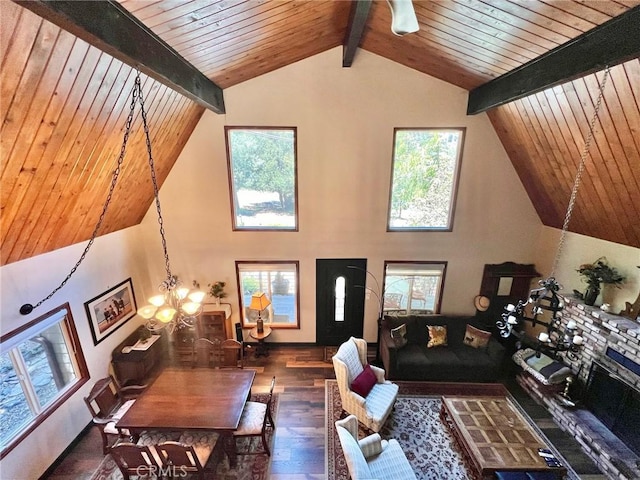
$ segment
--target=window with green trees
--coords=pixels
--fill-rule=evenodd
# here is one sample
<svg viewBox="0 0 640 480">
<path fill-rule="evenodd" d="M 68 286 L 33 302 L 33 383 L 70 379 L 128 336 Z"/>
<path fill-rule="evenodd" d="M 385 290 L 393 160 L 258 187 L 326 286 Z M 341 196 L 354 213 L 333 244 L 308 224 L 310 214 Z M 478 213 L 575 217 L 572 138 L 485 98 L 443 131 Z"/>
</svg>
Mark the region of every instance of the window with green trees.
<svg viewBox="0 0 640 480">
<path fill-rule="evenodd" d="M 394 146 L 392 180 L 388 218 L 388 231 L 436 230 L 448 231 L 452 229 L 455 202 L 465 129 L 461 128 L 438 129 L 434 128 L 415 129 L 395 128 L 394 133 Z"/>
<path fill-rule="evenodd" d="M 298 231 L 297 212 L 296 143 L 296 127 L 226 127 L 227 154 L 231 185 L 234 230 L 279 230 Z"/>
</svg>

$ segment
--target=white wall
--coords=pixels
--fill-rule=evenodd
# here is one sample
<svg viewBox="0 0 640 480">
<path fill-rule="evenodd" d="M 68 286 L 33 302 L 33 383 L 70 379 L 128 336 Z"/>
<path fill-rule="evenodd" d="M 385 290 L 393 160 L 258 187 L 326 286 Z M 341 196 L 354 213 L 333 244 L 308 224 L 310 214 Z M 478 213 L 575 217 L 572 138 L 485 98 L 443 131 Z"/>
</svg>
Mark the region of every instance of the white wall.
<svg viewBox="0 0 640 480">
<path fill-rule="evenodd" d="M 1 330 L 2 336 L 66 302 L 69 303 L 91 378 L 87 383 L 7 455 L 2 460 L 0 477 L 4 479 L 16 479 L 37 478 L 51 465 L 70 443 L 91 420 L 89 412 L 83 400 L 96 380 L 107 375 L 111 350 L 140 324 L 137 318 L 132 319 L 96 346 L 94 346 L 88 319 L 85 313 L 84 303 L 131 276 L 134 288 L 134 293 L 138 293 L 137 281 L 145 271 L 139 267 L 144 260 L 136 233 L 138 226 L 98 238 L 83 263 L 66 285 L 49 300 L 25 317 L 19 313 L 20 306 L 26 303 L 35 304 L 59 285 L 79 258 L 86 244 L 79 244 L 4 266 L 0 270 L 0 296 Z"/>
<path fill-rule="evenodd" d="M 584 293 L 587 285 L 582 280 L 580 274 L 576 271 L 581 264 L 592 263 L 602 256 L 606 257 L 607 262 L 627 278 L 619 288 L 611 287 L 603 288 L 600 295 L 596 301 L 596 305 L 600 305 L 605 301 L 611 305 L 611 312 L 616 314 L 625 308 L 625 302 L 633 303 L 640 293 L 640 249 L 577 234 L 568 232 L 554 275 L 560 284 L 564 287 L 561 293 L 572 296 L 574 289 Z M 550 276 L 558 246 L 561 231 L 550 227 L 544 227 L 540 238 L 538 271 L 545 277 Z"/>
<path fill-rule="evenodd" d="M 301 283 L 300 330 L 277 330 L 272 336 L 275 342 L 315 342 L 315 260 L 319 258 L 368 258 L 368 268 L 381 280 L 384 260 L 445 260 L 449 262 L 443 301 L 444 313 L 474 313 L 472 298 L 478 293 L 484 264 L 511 261 L 533 264 L 541 224 L 486 115 L 466 116 L 467 92 L 362 50 L 351 68 L 341 68 L 342 48 L 337 48 L 225 90 L 226 116 L 206 112 L 161 189 L 162 208 L 173 272 L 189 283 L 195 278 L 204 284 L 219 280 L 226 281 L 234 321 L 239 321 L 235 260 L 300 260 Z M 297 126 L 299 232 L 231 232 L 230 202 L 223 126 Z M 386 224 L 394 127 L 467 127 L 453 233 L 386 233 Z M 149 211 L 143 222 L 151 278 L 164 279 L 164 264 L 158 237 L 155 209 Z M 366 302 L 365 338 L 375 342 L 376 299 Z"/>
</svg>

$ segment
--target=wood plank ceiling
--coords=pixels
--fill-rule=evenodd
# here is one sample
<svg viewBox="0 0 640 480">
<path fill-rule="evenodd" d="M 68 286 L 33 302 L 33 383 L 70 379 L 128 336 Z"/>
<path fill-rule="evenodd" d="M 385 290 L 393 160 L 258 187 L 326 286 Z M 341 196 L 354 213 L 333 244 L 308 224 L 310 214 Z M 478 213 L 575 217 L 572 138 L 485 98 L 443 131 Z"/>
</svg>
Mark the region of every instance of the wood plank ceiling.
<svg viewBox="0 0 640 480">
<path fill-rule="evenodd" d="M 0 118 L 1 200 L 0 253 L 3 265 L 89 239 L 108 190 L 120 148 L 135 70 L 13 2 L 0 2 Z M 390 33 L 391 14 L 385 1 L 374 1 L 360 47 L 469 91 L 640 5 L 640 0 L 413 0 L 421 31 L 399 38 Z M 200 0 L 123 0 L 120 4 L 223 89 L 343 44 L 347 29 L 350 1 Z M 488 114 L 544 224 L 560 228 L 602 77 L 602 71 L 491 110 Z M 613 68 L 570 229 L 578 233 L 640 248 L 640 62 L 637 58 Z M 165 179 L 202 114 L 203 108 L 154 80 L 142 76 L 159 182 Z M 137 113 L 122 175 L 99 235 L 104 235 L 139 223 L 153 200 L 140 117 Z M 358 68 L 357 53 L 352 68 Z"/>
</svg>

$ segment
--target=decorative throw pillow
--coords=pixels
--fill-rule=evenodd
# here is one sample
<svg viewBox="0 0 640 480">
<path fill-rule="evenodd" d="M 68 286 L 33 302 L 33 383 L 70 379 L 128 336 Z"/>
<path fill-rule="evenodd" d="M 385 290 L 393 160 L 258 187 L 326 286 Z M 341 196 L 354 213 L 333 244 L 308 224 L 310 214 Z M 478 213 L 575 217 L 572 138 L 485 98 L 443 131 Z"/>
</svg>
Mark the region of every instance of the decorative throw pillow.
<svg viewBox="0 0 640 480">
<path fill-rule="evenodd" d="M 474 327 L 471 325 L 467 325 L 463 343 L 471 347 L 476 348 L 482 349 L 486 348 L 488 344 L 491 337 L 491 332 L 484 331 Z"/>
<path fill-rule="evenodd" d="M 426 347 L 430 348 L 438 346 L 447 346 L 447 326 L 432 326 L 428 326 L 429 336 L 429 340 Z"/>
<path fill-rule="evenodd" d="M 403 347 L 407 344 L 406 331 L 406 324 L 403 324 L 395 328 L 390 331 L 391 338 L 393 339 L 395 347 L 399 349 Z"/>
<path fill-rule="evenodd" d="M 361 396 L 366 398 L 369 393 L 377 382 L 377 379 L 374 373 L 369 364 L 366 364 L 362 372 L 355 378 L 351 384 L 351 390 Z"/>
</svg>

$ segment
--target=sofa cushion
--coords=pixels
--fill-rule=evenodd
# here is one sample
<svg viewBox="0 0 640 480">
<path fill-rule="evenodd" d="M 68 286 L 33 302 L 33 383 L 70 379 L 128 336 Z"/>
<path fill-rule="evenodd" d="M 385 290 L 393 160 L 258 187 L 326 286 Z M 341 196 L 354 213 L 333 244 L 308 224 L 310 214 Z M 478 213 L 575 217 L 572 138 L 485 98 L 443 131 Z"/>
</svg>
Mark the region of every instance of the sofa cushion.
<svg viewBox="0 0 640 480">
<path fill-rule="evenodd" d="M 390 334 L 396 348 L 401 348 L 407 345 L 407 331 L 406 324 L 403 324 L 395 328 L 390 330 Z"/>
<path fill-rule="evenodd" d="M 477 328 L 473 326 L 468 324 L 466 327 L 463 343 L 471 347 L 485 350 L 491 337 L 491 332 L 484 331 Z"/>
<path fill-rule="evenodd" d="M 363 370 L 353 381 L 350 386 L 352 391 L 353 391 L 365 399 L 373 387 L 377 383 L 377 379 L 374 373 L 369 364 L 367 364 L 363 369 Z"/>
<path fill-rule="evenodd" d="M 428 328 L 429 336 L 429 340 L 426 347 L 431 348 L 441 346 L 447 346 L 447 326 L 441 326 L 429 325 Z"/>
</svg>

